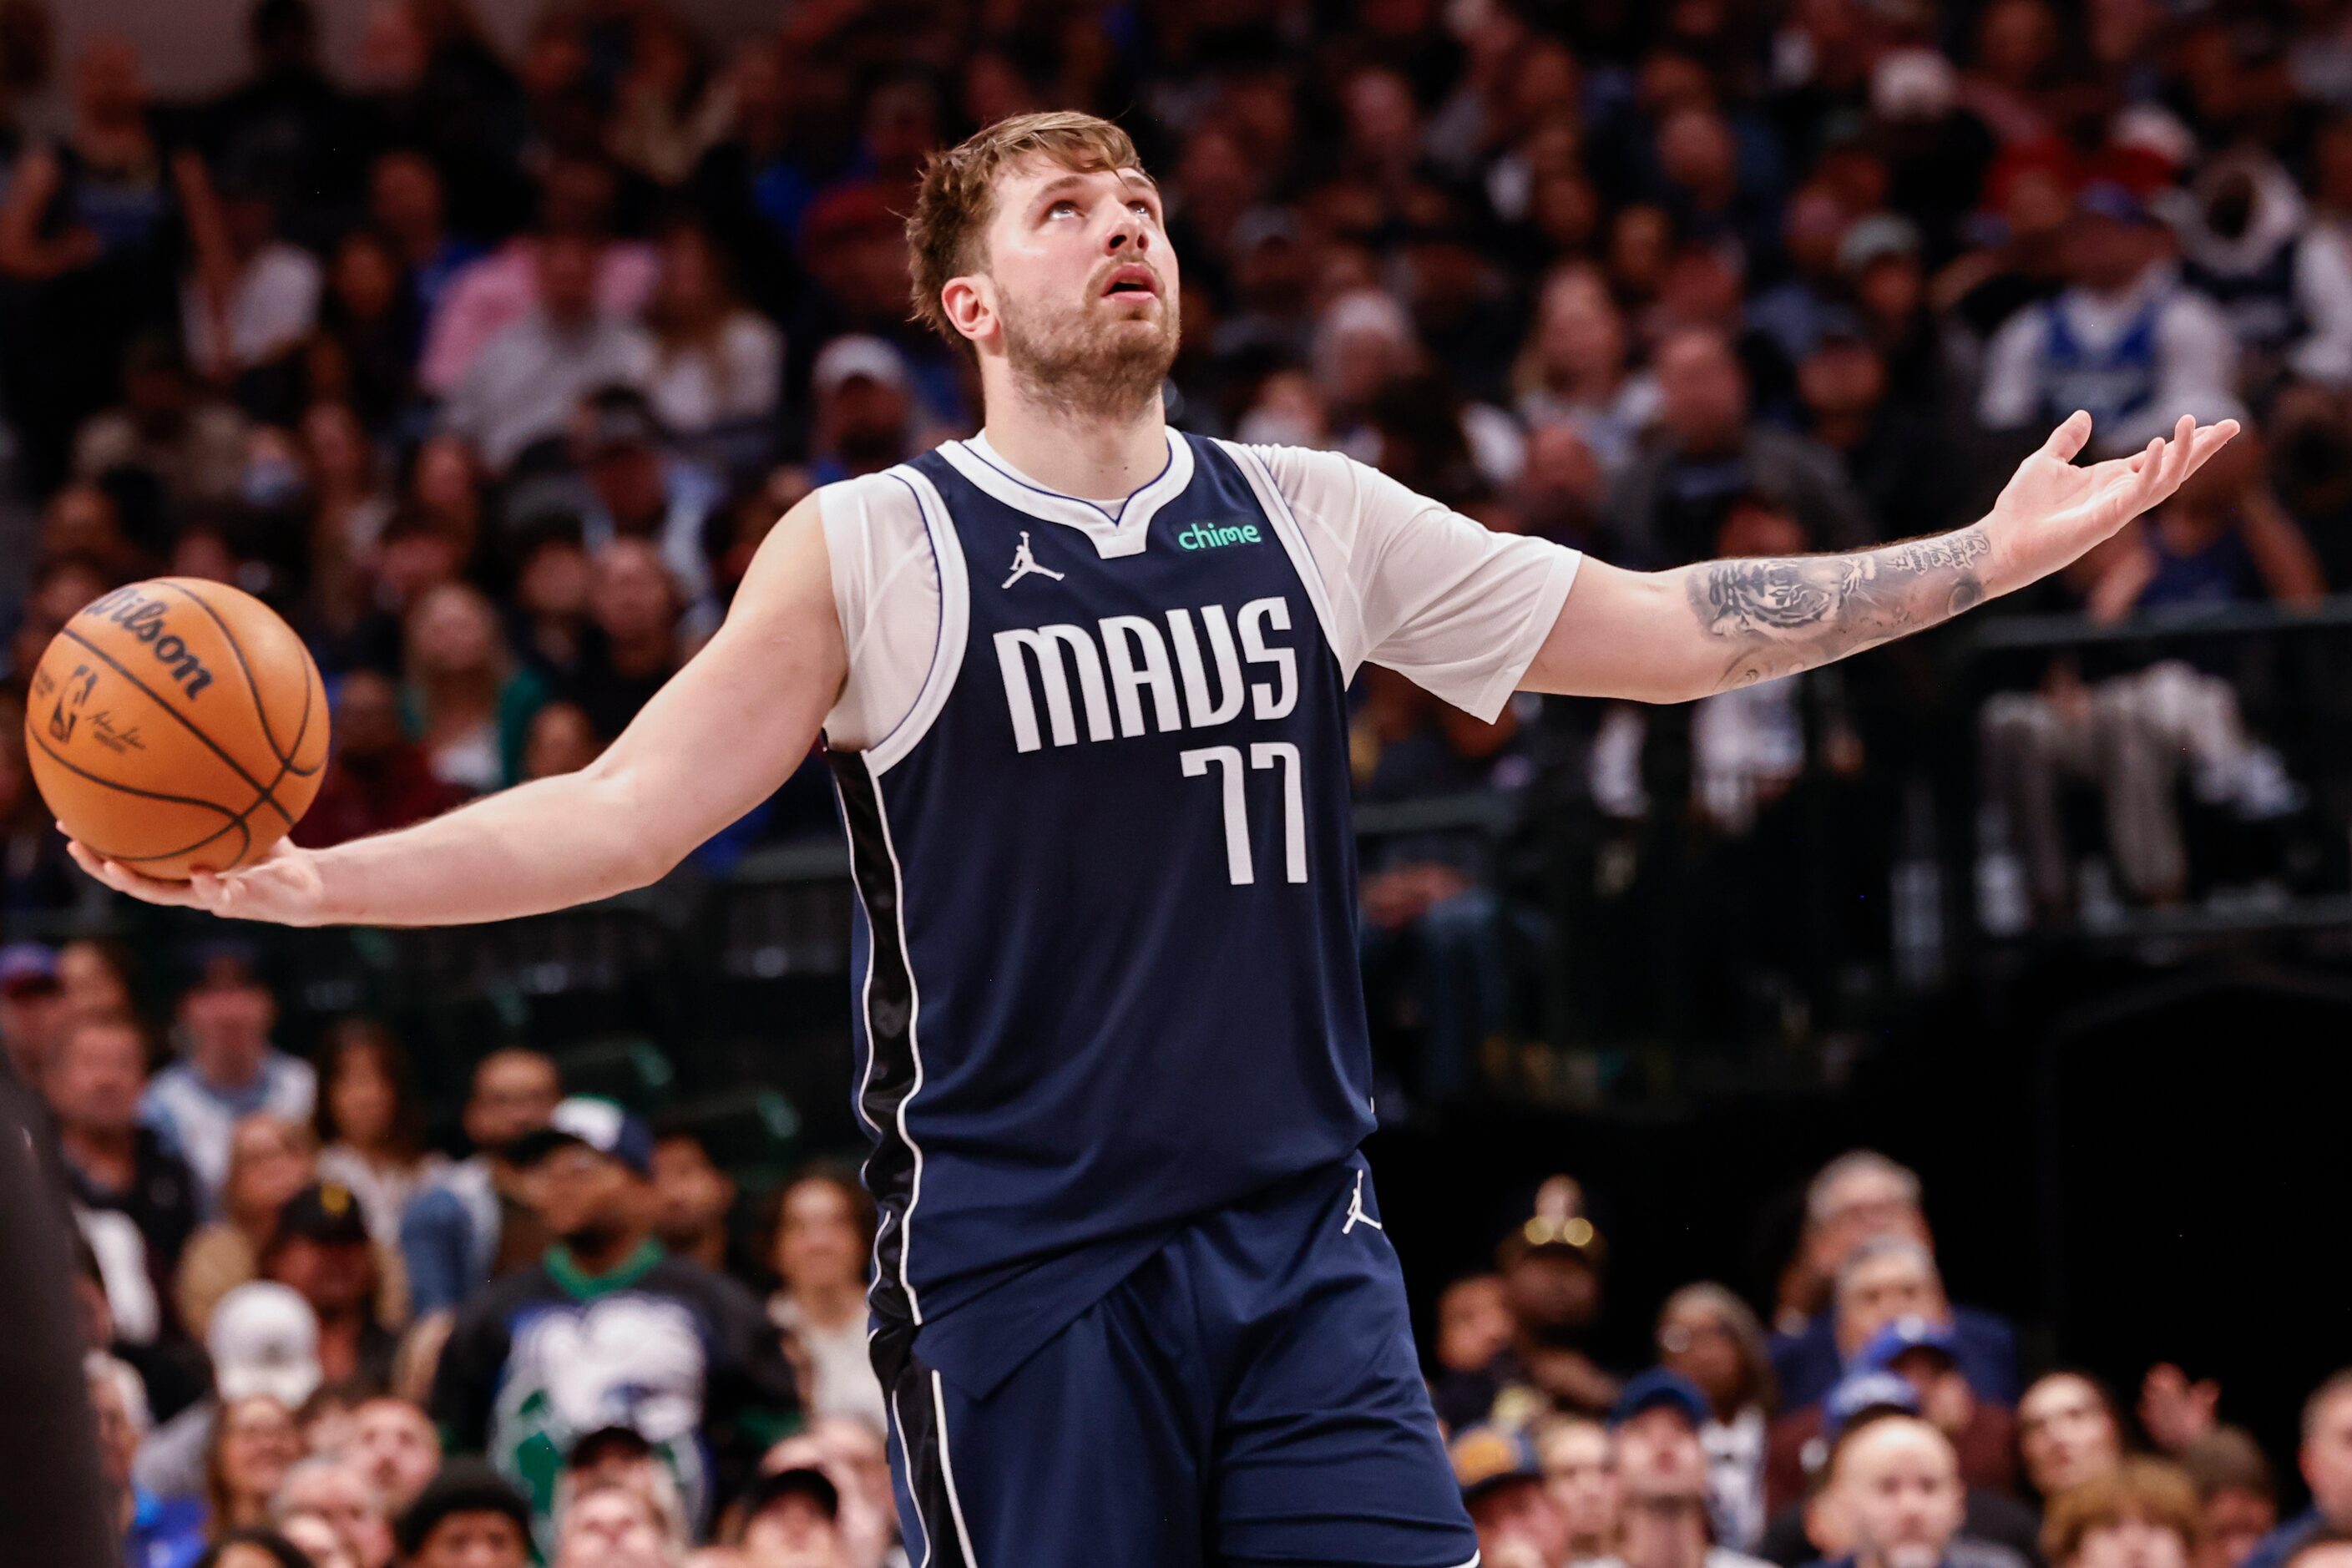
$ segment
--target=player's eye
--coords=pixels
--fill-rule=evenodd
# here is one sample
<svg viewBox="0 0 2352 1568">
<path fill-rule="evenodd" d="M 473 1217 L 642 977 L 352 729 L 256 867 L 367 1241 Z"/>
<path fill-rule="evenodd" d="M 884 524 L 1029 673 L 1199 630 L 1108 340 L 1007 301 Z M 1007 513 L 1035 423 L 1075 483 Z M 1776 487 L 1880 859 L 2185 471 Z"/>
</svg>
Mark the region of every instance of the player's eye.
<svg viewBox="0 0 2352 1568">
<path fill-rule="evenodd" d="M 1130 207 L 1147 222 L 1156 221 L 1156 214 L 1149 202 L 1139 198 L 1129 204 Z"/>
<path fill-rule="evenodd" d="M 1065 198 L 1055 201 L 1047 210 L 1046 216 L 1052 217 L 1066 212 L 1075 214 L 1077 210 L 1076 204 L 1072 199 Z"/>
</svg>

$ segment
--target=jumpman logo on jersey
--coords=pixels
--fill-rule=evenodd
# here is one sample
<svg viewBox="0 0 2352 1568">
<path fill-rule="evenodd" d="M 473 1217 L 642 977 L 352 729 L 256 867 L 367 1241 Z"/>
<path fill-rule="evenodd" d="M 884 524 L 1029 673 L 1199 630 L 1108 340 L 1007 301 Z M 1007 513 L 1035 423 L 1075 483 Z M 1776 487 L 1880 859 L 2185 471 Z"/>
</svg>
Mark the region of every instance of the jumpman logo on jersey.
<svg viewBox="0 0 2352 1568">
<path fill-rule="evenodd" d="M 1356 1182 L 1343 1229 L 1343 1235 L 1351 1232 L 1359 1223 L 1375 1230 L 1384 1231 L 1384 1226 L 1364 1211 L 1362 1201 L 1365 1178 L 1368 1173 L 1360 1168 L 1356 1173 Z"/>
<path fill-rule="evenodd" d="M 1063 580 L 1065 574 L 1040 565 L 1034 559 L 1030 543 L 1030 533 L 1023 530 L 1012 564 L 1012 573 L 1001 586 L 1007 589 L 1025 575 L 1034 574 L 1057 581 Z"/>
</svg>

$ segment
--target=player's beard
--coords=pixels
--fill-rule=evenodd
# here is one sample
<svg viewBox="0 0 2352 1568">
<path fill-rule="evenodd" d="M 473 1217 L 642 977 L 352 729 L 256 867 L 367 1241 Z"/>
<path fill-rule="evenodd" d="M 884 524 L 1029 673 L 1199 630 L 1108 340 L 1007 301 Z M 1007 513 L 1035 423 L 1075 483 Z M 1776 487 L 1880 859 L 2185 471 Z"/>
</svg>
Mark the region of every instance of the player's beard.
<svg viewBox="0 0 2352 1568">
<path fill-rule="evenodd" d="M 1045 409 L 1101 418 L 1127 418 L 1141 411 L 1158 394 L 1177 353 L 1181 331 L 1180 308 L 1173 295 L 1161 294 L 1159 315 L 1115 320 L 1100 299 L 1066 312 L 1034 307 L 1007 291 L 1001 300 L 1008 365 L 1022 397 Z"/>
</svg>

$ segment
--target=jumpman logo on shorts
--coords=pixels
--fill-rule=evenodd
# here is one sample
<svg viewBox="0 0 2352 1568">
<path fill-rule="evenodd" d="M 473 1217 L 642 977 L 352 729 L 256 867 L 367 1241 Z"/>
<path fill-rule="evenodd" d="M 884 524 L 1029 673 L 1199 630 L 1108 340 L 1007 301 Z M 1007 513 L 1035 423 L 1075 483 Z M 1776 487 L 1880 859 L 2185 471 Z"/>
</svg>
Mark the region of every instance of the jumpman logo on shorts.
<svg viewBox="0 0 2352 1568">
<path fill-rule="evenodd" d="M 1023 530 L 1012 564 L 1012 573 L 1001 586 L 1007 589 L 1025 575 L 1034 574 L 1057 581 L 1064 579 L 1064 574 L 1040 565 L 1034 559 L 1030 543 L 1030 533 Z"/>
<path fill-rule="evenodd" d="M 1362 1201 L 1365 1178 L 1368 1173 L 1360 1168 L 1356 1173 L 1356 1182 L 1343 1229 L 1343 1235 L 1351 1232 L 1359 1223 L 1375 1230 L 1384 1231 L 1384 1226 L 1364 1211 Z"/>
</svg>

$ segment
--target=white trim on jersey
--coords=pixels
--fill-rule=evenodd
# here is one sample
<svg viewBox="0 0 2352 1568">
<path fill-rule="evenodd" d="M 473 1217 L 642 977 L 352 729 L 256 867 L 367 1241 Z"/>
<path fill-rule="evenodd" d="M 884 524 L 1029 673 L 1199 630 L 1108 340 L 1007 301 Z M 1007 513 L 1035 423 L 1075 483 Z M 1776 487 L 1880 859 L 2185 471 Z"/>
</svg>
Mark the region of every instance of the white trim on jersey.
<svg viewBox="0 0 2352 1568">
<path fill-rule="evenodd" d="M 1093 501 L 1053 491 L 1019 474 L 980 435 L 967 441 L 945 443 L 936 450 L 964 477 L 992 498 L 1028 516 L 1066 526 L 1087 536 L 1103 560 L 1139 554 L 1147 547 L 1151 520 L 1164 505 L 1183 494 L 1193 476 L 1194 459 L 1190 444 L 1171 426 L 1166 432 L 1169 447 L 1168 462 L 1160 474 L 1111 511 Z"/>
<path fill-rule="evenodd" d="M 1351 684 L 1358 666 L 1349 661 L 1348 644 L 1341 638 L 1328 586 L 1299 522 L 1263 458 L 1244 445 L 1218 438 L 1214 442 L 1234 462 L 1292 562 L 1294 570 L 1311 603 L 1328 645 L 1341 664 L 1342 684 Z"/>
<path fill-rule="evenodd" d="M 952 1474 L 951 1456 L 945 1406 L 946 1399 L 941 1374 L 934 1370 L 931 1376 L 939 1438 L 941 1473 L 952 1521 L 967 1568 L 980 1568 L 962 1511 L 958 1489 Z"/>
<path fill-rule="evenodd" d="M 939 590 L 938 631 L 929 668 L 913 706 L 882 740 L 866 750 L 866 765 L 877 778 L 908 755 L 925 735 L 945 706 L 960 673 L 968 639 L 970 607 L 968 568 L 960 538 L 943 498 L 928 477 L 911 467 L 901 466 L 887 471 L 915 495 L 936 564 Z"/>
<path fill-rule="evenodd" d="M 919 984 L 906 935 L 904 876 L 888 821 L 887 804 L 877 776 L 872 780 L 875 812 L 892 871 L 894 912 L 898 931 L 899 951 L 906 962 L 908 994 L 908 1044 L 913 1068 L 913 1082 L 898 1105 L 895 1118 L 900 1138 L 911 1156 L 913 1166 L 907 1205 L 899 1220 L 898 1276 L 914 1326 L 920 1327 L 924 1320 L 909 1273 L 912 1221 L 922 1193 L 923 1152 L 912 1138 L 908 1119 L 908 1109 L 924 1088 L 925 1071 L 919 1047 L 919 1025 L 921 1003 Z M 869 1023 L 868 1045 L 869 1065 L 874 1051 Z"/>
<path fill-rule="evenodd" d="M 929 1568 L 932 1555 L 929 1525 L 923 1516 L 916 1483 L 916 1470 L 907 1436 L 906 1422 L 899 1405 L 898 1390 L 894 1387 L 890 1398 L 890 1408 L 901 1453 L 902 1472 L 905 1477 L 911 1509 L 923 1537 L 922 1553 L 915 1568 Z"/>
</svg>

